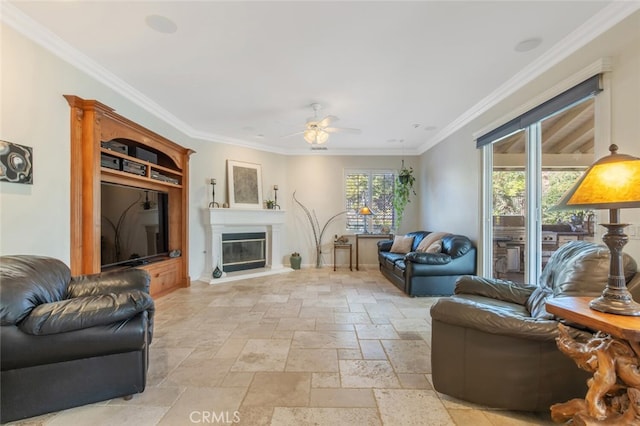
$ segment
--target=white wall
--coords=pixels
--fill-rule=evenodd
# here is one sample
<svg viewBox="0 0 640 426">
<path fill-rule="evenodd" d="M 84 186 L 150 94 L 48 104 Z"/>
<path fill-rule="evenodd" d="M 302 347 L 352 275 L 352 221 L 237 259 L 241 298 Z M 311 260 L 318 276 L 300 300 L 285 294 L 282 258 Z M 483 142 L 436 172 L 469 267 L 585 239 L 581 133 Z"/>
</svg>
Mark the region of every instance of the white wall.
<svg viewBox="0 0 640 426">
<path fill-rule="evenodd" d="M 609 94 L 611 101 L 611 129 L 595 142 L 596 159 L 608 154 L 607 148 L 611 142 L 618 144 L 621 153 L 640 156 L 640 12 L 637 12 L 545 73 L 535 80 L 421 156 L 420 166 L 424 181 L 421 194 L 421 227 L 427 229 L 443 229 L 467 234 L 476 242 L 481 238 L 479 217 L 481 209 L 480 189 L 481 165 L 480 151 L 475 148 L 473 134 L 485 128 L 546 90 L 567 79 L 601 58 L 610 57 L 613 63 L 613 70 L 606 76 L 610 84 Z M 626 209 L 621 212 L 622 220 L 632 224 L 636 235 L 624 249 L 640 262 L 640 209 Z M 600 217 L 601 223 L 606 221 L 606 215 L 604 211 Z"/>
<path fill-rule="evenodd" d="M 190 138 L 114 91 L 2 24 L 1 75 L 1 102 L 0 139 L 32 147 L 34 151 L 34 185 L 0 182 L 0 255 L 24 253 L 56 257 L 68 264 L 70 260 L 70 109 L 63 95 L 69 94 L 99 101 L 113 108 L 120 114 L 181 145 L 194 150 L 190 163 L 189 240 L 189 273 L 194 280 L 200 277 L 205 269 L 206 234 L 202 214 L 211 200 L 210 178 L 217 178 L 216 199 L 219 203 L 229 200 L 226 193 L 226 160 L 236 160 L 260 164 L 262 168 L 263 197 L 273 198 L 273 184 L 279 185 L 278 202 L 288 213 L 282 252 L 300 251 L 308 264 L 313 262 L 313 246 L 307 239 L 311 231 L 300 217 L 301 209 L 293 205 L 292 194 L 295 189 L 301 201 L 316 212 L 322 225 L 328 217 L 344 209 L 342 177 L 344 168 L 400 168 L 400 157 L 326 156 L 291 157 L 213 142 L 207 142 Z M 417 222 L 417 203 L 408 205 L 403 225 L 406 230 L 413 230 Z M 344 222 L 337 221 L 326 233 L 326 242 L 331 242 L 333 234 L 344 234 Z M 407 165 L 418 166 L 412 158 L 406 157 Z M 330 255 L 324 255 L 325 263 L 330 264 Z M 373 256 L 367 263 L 376 263 Z"/>
<path fill-rule="evenodd" d="M 471 139 L 469 126 L 448 138 L 445 143 L 438 144 L 421 157 L 419 166 L 422 183 L 422 191 L 420 195 L 420 216 L 422 220 L 421 228 L 433 231 L 443 231 L 467 236 L 477 245 L 480 209 L 480 153 Z"/>
<path fill-rule="evenodd" d="M 310 156 L 287 156 L 287 182 L 282 186 L 285 203 L 289 212 L 286 230 L 287 249 L 285 253 L 296 251 L 301 253 L 303 265 L 315 265 L 316 253 L 312 228 L 306 215 L 300 206 L 293 202 L 293 192 L 296 191 L 296 198 L 308 209 L 315 212 L 321 229 L 332 216 L 344 210 L 345 203 L 343 182 L 345 169 L 400 169 L 402 157 L 384 156 Z M 333 264 L 332 249 L 333 236 L 347 234 L 345 216 L 341 215 L 329 224 L 322 239 L 323 264 Z M 407 206 L 401 225 L 396 233 L 404 233 L 416 230 L 419 222 L 417 197 L 411 196 L 412 201 Z M 360 242 L 360 265 L 377 266 L 377 249 L 373 240 Z M 416 169 L 418 165 L 415 158 L 406 157 L 404 166 Z M 416 179 L 416 193 L 420 193 L 420 179 Z M 351 242 L 355 244 L 354 237 L 350 237 Z M 353 255 L 355 263 L 355 245 Z"/>
<path fill-rule="evenodd" d="M 345 169 L 399 169 L 402 157 L 330 156 L 320 155 L 298 156 L 286 156 L 223 144 L 207 142 L 196 142 L 192 148 L 198 152 L 192 156 L 191 164 L 190 219 L 190 272 L 193 279 L 199 278 L 204 270 L 207 247 L 207 233 L 205 212 L 212 198 L 210 180 L 216 178 L 216 201 L 221 204 L 228 201 L 226 160 L 240 160 L 261 165 L 264 200 L 274 198 L 273 185 L 278 185 L 278 205 L 287 212 L 283 238 L 283 264 L 289 264 L 289 254 L 297 250 L 303 258 L 303 267 L 315 266 L 315 244 L 311 227 L 303 210 L 293 199 L 294 190 L 299 201 L 315 213 L 321 228 L 334 215 L 344 210 L 343 179 Z M 343 215 L 330 222 L 323 236 L 323 265 L 331 265 L 333 261 L 332 252 L 333 236 L 346 234 L 346 223 Z M 400 232 L 406 232 L 416 229 L 418 207 L 415 200 L 408 206 Z M 375 247 L 362 245 L 362 265 L 376 265 Z M 406 157 L 406 165 L 416 167 L 415 159 Z"/>
<path fill-rule="evenodd" d="M 56 257 L 69 264 L 70 256 L 70 108 L 62 95 L 70 94 L 89 99 L 96 99 L 146 127 L 189 148 L 193 141 L 135 105 L 117 93 L 25 38 L 3 23 L 1 29 L 2 44 L 1 55 L 1 104 L 0 139 L 32 147 L 34 158 L 34 178 L 33 185 L 0 182 L 0 254 L 36 254 Z"/>
</svg>

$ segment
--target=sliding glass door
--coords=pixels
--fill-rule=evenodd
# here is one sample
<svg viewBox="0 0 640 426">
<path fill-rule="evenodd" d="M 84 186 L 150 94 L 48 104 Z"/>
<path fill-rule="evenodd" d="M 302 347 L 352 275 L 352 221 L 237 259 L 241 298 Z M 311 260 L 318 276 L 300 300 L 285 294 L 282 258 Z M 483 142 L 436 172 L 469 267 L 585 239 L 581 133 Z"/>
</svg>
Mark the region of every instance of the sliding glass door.
<svg viewBox="0 0 640 426">
<path fill-rule="evenodd" d="M 493 257 L 492 262 L 494 277 L 523 282 L 526 262 L 525 250 L 526 246 L 525 218 L 526 214 L 526 156 L 525 152 L 527 133 L 524 129 L 495 143 L 491 146 L 493 167 L 491 176 L 492 196 L 492 229 L 493 233 L 492 244 Z"/>
<path fill-rule="evenodd" d="M 594 160 L 594 98 L 590 97 L 549 115 L 519 130 L 485 146 L 486 170 L 490 171 L 490 178 L 485 179 L 491 202 L 486 203 L 485 213 L 491 221 L 485 234 L 484 249 L 490 252 L 490 262 L 485 262 L 485 269 L 491 269 L 485 275 L 523 283 L 537 283 L 542 270 L 549 258 L 558 247 L 571 240 L 591 239 L 593 232 L 593 213 L 588 211 L 560 211 L 552 209 L 562 195 Z"/>
</svg>

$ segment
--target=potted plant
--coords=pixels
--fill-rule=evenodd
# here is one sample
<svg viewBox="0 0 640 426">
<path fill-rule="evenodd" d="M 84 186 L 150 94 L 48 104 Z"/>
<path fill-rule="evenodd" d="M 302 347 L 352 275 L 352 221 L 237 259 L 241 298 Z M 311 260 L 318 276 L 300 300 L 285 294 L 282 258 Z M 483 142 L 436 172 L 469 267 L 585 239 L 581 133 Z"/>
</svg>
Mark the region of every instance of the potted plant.
<svg viewBox="0 0 640 426">
<path fill-rule="evenodd" d="M 290 264 L 292 269 L 296 270 L 300 269 L 301 265 L 301 257 L 299 253 L 297 252 L 293 252 L 290 257 Z"/>
<path fill-rule="evenodd" d="M 267 200 L 265 201 L 267 209 L 274 209 L 275 203 L 273 200 Z"/>
<path fill-rule="evenodd" d="M 403 161 L 402 167 L 398 175 L 394 191 L 394 195 L 392 203 L 397 216 L 396 227 L 399 227 L 402 220 L 406 204 L 410 202 L 410 194 L 417 195 L 413 187 L 415 180 L 412 167 L 406 168 Z"/>
</svg>

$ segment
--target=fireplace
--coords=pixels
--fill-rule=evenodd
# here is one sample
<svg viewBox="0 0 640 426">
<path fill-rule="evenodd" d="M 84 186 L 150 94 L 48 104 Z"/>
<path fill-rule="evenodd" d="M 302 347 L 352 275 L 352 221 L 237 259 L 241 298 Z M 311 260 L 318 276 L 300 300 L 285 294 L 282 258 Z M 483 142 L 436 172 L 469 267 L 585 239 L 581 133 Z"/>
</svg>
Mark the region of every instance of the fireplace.
<svg viewBox="0 0 640 426">
<path fill-rule="evenodd" d="M 260 268 L 264 268 L 266 261 L 266 253 L 265 249 L 266 239 L 266 233 L 261 232 L 255 233 L 230 233 L 222 234 L 222 268 L 224 272 L 232 272 Z"/>
<path fill-rule="evenodd" d="M 206 267 L 200 280 L 214 284 L 241 279 L 292 271 L 292 269 L 284 267 L 282 250 L 283 238 L 282 234 L 285 220 L 285 210 L 251 209 L 208 208 L 204 213 L 205 224 L 207 229 L 207 244 Z M 227 241 L 237 240 L 237 234 L 245 234 L 241 239 L 248 240 L 255 240 L 254 234 L 263 234 L 262 243 L 254 241 L 244 241 L 244 250 L 251 250 L 251 257 L 240 261 L 236 259 L 225 256 Z M 251 269 L 236 270 L 234 263 L 245 262 Z M 213 274 L 217 267 L 223 273 L 218 278 L 214 278 Z M 254 254 L 259 251 L 259 244 L 263 244 L 263 256 Z M 253 262 L 263 262 L 262 266 L 252 265 Z"/>
</svg>

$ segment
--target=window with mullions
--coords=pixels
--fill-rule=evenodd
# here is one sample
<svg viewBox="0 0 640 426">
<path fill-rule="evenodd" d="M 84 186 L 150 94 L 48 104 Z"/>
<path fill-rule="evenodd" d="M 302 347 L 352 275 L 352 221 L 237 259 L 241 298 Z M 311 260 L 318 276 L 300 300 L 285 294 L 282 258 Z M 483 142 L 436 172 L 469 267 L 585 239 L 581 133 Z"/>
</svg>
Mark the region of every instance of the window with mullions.
<svg viewBox="0 0 640 426">
<path fill-rule="evenodd" d="M 346 170 L 345 175 L 345 202 L 347 229 L 356 232 L 363 232 L 365 228 L 365 220 L 369 221 L 367 227 L 369 231 L 378 232 L 384 226 L 391 228 L 395 227 L 395 215 L 392 204 L 395 176 L 395 172 L 386 170 Z M 370 217 L 359 215 L 359 210 L 366 205 L 374 213 Z"/>
</svg>

